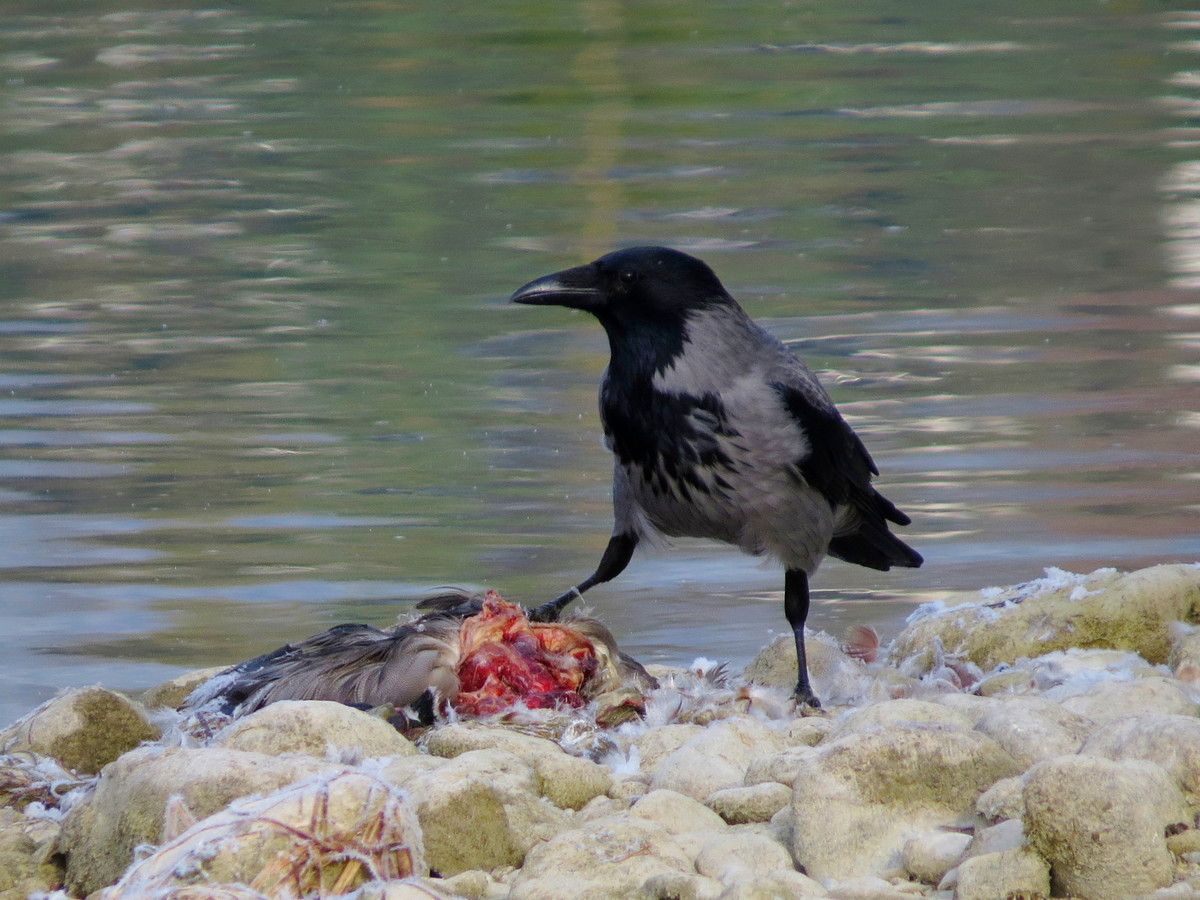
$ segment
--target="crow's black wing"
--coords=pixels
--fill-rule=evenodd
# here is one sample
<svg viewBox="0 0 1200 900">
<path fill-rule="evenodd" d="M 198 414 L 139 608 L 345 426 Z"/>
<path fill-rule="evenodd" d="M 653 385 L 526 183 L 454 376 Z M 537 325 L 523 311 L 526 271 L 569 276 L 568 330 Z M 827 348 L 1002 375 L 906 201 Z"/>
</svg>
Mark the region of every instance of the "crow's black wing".
<svg viewBox="0 0 1200 900">
<path fill-rule="evenodd" d="M 879 471 L 862 442 L 833 406 L 814 402 L 804 390 L 780 381 L 771 385 L 779 394 L 787 411 L 804 432 L 810 448 L 808 454 L 795 464 L 806 483 L 824 497 L 832 509 L 849 506 L 858 514 L 852 517 L 855 526 L 852 530 L 835 535 L 830 543 L 829 554 L 846 561 L 885 571 L 894 565 L 916 567 L 924 560 L 918 553 L 890 533 L 887 522 L 905 526 L 912 520 L 876 490 L 870 481 Z"/>
</svg>

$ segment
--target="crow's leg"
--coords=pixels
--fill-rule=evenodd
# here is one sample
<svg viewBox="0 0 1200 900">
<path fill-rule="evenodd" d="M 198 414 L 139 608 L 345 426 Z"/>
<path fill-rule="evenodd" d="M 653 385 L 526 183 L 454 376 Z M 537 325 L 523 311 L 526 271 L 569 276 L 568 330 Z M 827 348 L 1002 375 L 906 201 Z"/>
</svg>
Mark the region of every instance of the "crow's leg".
<svg viewBox="0 0 1200 900">
<path fill-rule="evenodd" d="M 563 609 L 572 601 L 593 586 L 610 580 L 620 574 L 627 566 L 638 543 L 639 537 L 633 533 L 619 533 L 612 536 L 594 573 L 574 587 L 553 600 L 529 611 L 528 618 L 535 622 L 552 622 L 557 621 Z"/>
<path fill-rule="evenodd" d="M 804 570 L 796 569 L 787 569 L 785 576 L 784 612 L 793 632 L 798 664 L 798 675 L 794 696 L 799 704 L 820 708 L 820 703 L 810 686 L 804 639 L 804 628 L 810 604 L 808 578 Z"/>
</svg>

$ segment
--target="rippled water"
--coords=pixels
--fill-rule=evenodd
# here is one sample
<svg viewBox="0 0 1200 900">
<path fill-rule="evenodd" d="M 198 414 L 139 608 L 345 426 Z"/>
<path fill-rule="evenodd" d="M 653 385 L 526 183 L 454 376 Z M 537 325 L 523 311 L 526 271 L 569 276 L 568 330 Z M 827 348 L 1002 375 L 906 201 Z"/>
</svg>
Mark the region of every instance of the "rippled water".
<svg viewBox="0 0 1200 900">
<path fill-rule="evenodd" d="M 922 570 L 883 574 L 831 562 L 819 572 L 812 625 L 837 633 L 861 620 L 891 636 L 914 603 L 947 591 L 1022 581 L 1053 565 L 1075 569 L 1200 560 L 1200 15 L 1152 3 L 962 4 L 742 4 L 498 3 L 455 9 L 390 4 L 250 3 L 227 9 L 130 10 L 104 0 L 78 8 L 15 1 L 0 26 L 0 721 L 71 684 L 142 688 L 189 667 L 236 661 L 341 621 L 389 622 L 432 585 L 495 585 L 512 599 L 540 602 L 592 570 L 609 532 L 608 461 L 599 445 L 594 393 L 607 348 L 595 322 L 559 310 L 508 308 L 505 296 L 525 280 L 625 244 L 665 242 L 705 257 L 749 310 L 806 356 L 872 449 L 887 493 L 915 518 L 906 536 L 929 560 Z M 672 552 L 642 554 L 619 580 L 588 595 L 628 649 L 646 660 L 684 662 L 699 654 L 743 663 L 782 623 L 779 574 L 726 548 L 682 540 Z"/>
</svg>

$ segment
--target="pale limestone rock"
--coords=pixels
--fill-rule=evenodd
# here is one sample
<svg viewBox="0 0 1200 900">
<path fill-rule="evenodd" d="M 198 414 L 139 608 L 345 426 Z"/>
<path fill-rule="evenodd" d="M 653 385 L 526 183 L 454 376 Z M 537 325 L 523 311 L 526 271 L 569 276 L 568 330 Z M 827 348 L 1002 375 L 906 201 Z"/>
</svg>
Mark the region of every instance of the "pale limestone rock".
<svg viewBox="0 0 1200 900">
<path fill-rule="evenodd" d="M 215 747 L 274 755 L 295 753 L 324 758 L 351 754 L 359 759 L 418 755 L 418 749 L 392 726 L 381 718 L 337 702 L 306 700 L 302 701 L 279 701 L 236 720 L 219 733 L 213 742 Z"/>
<path fill-rule="evenodd" d="M 716 879 L 727 885 L 753 881 L 757 875 L 780 869 L 794 869 L 790 854 L 781 844 L 761 834 L 731 830 L 711 837 L 701 848 L 695 859 L 696 872 L 704 876 Z"/>
<path fill-rule="evenodd" d="M 541 792 L 544 797 L 564 809 L 578 809 L 594 797 L 605 795 L 612 785 L 612 777 L 608 769 L 590 760 L 560 753 L 537 756 L 530 760 L 538 778 Z"/>
<path fill-rule="evenodd" d="M 1193 809 L 1200 805 L 1200 720 L 1192 716 L 1147 713 L 1125 716 L 1111 720 L 1095 730 L 1081 748 L 1082 753 L 1118 760 L 1127 759 L 1142 759 L 1157 763 L 1173 776 Z"/>
<path fill-rule="evenodd" d="M 652 897 L 646 885 L 652 878 L 676 873 L 694 874 L 692 859 L 669 833 L 658 824 L 644 819 L 609 819 L 595 821 L 537 844 L 528 853 L 524 865 L 511 882 L 510 900 L 561 900 L 568 897 L 592 900 L 627 900 Z"/>
<path fill-rule="evenodd" d="M 936 667 L 943 652 L 969 659 L 987 671 L 1001 664 L 1072 647 L 1105 647 L 1135 651 L 1152 663 L 1166 663 L 1171 650 L 1173 622 L 1200 623 L 1200 567 L 1189 565 L 1162 565 L 1124 574 L 1105 568 L 1084 577 L 1053 571 L 1043 579 L 1010 588 L 994 596 L 957 597 L 941 609 L 925 606 L 893 642 L 887 658 L 908 674 L 919 675 Z"/>
<path fill-rule="evenodd" d="M 1022 819 L 1007 819 L 989 827 L 978 829 L 972 837 L 966 853 L 968 857 L 1023 848 L 1026 843 Z"/>
<path fill-rule="evenodd" d="M 878 729 L 886 729 L 898 723 L 938 724 L 965 729 L 971 728 L 973 723 L 968 717 L 941 704 L 920 700 L 904 698 L 877 703 L 851 711 L 838 721 L 827 740 L 833 741 L 850 734 L 856 734 Z"/>
<path fill-rule="evenodd" d="M 647 781 L 661 762 L 689 741 L 704 732 L 704 727 L 696 724 L 669 724 L 653 728 L 638 736 L 632 745 L 632 751 L 636 754 L 641 773 Z"/>
<path fill-rule="evenodd" d="M 469 751 L 491 749 L 503 750 L 525 759 L 539 754 L 564 752 L 560 746 L 549 739 L 482 722 L 460 722 L 441 725 L 430 730 L 423 737 L 421 743 L 430 754 L 441 757 L 452 758 Z"/>
<path fill-rule="evenodd" d="M 591 799 L 583 808 L 575 812 L 571 820 L 572 827 L 577 827 L 594 820 L 623 814 L 631 808 L 632 801 L 604 796 Z"/>
<path fill-rule="evenodd" d="M 754 718 L 736 717 L 717 721 L 665 758 L 654 770 L 650 783 L 652 789 L 663 788 L 670 789 L 702 801 L 716 790 L 743 785 L 747 770 L 752 760 L 781 752 L 784 746 L 780 735 Z"/>
<path fill-rule="evenodd" d="M 768 822 L 779 810 L 789 806 L 793 792 L 789 786 L 772 781 L 768 781 L 747 786 L 727 788 L 715 792 L 705 799 L 705 804 L 729 824 L 742 824 L 754 822 Z"/>
<path fill-rule="evenodd" d="M 1186 854 L 1200 854 L 1200 830 L 1189 828 L 1181 832 L 1169 834 L 1166 839 L 1167 846 L 1175 856 L 1182 857 Z"/>
<path fill-rule="evenodd" d="M 1013 695 L 996 699 L 976 722 L 975 728 L 996 740 L 1024 769 L 1043 758 L 1077 752 L 1094 725 L 1092 721 L 1063 709 L 1060 705 L 1041 697 Z"/>
<path fill-rule="evenodd" d="M 825 896 L 834 900 L 913 900 L 913 894 L 901 891 L 887 880 L 873 876 L 858 876 L 837 881 L 828 888 Z"/>
<path fill-rule="evenodd" d="M 1019 776 L 1000 780 L 981 795 L 976 805 L 977 812 L 988 822 L 997 822 L 1004 819 L 1023 818 L 1025 809 L 1023 796 L 1024 782 Z"/>
<path fill-rule="evenodd" d="M 723 896 L 724 886 L 718 881 L 695 874 L 672 871 L 651 876 L 645 883 L 640 894 L 634 896 L 648 897 L 657 900 L 718 900 Z"/>
<path fill-rule="evenodd" d="M 182 706 L 185 699 L 198 687 L 225 671 L 227 667 L 219 666 L 186 672 L 172 679 L 150 688 L 138 695 L 137 700 L 148 709 L 166 708 L 177 709 Z"/>
<path fill-rule="evenodd" d="M 449 896 L 466 900 L 497 900 L 508 896 L 508 888 L 494 879 L 490 873 L 480 870 L 467 870 L 449 878 L 437 879 L 435 886 Z M 429 886 L 433 879 L 422 879 L 422 885 Z"/>
<path fill-rule="evenodd" d="M 725 821 L 717 814 L 693 798 L 665 789 L 657 789 L 649 792 L 634 803 L 630 809 L 630 818 L 653 821 L 674 836 L 696 831 L 724 831 L 727 827 Z"/>
<path fill-rule="evenodd" d="M 800 770 L 795 782 L 792 808 L 794 857 L 810 876 L 818 880 L 873 876 L 897 867 L 905 840 L 940 827 L 975 825 L 974 806 L 980 794 L 998 780 L 1018 774 L 1018 766 L 993 740 L 975 731 L 945 725 L 903 723 L 852 735 L 818 746 L 818 755 Z"/>
<path fill-rule="evenodd" d="M 529 848 L 548 839 L 567 827 L 570 815 L 538 796 L 538 781 L 531 767 L 517 756 L 503 750 L 479 750 L 466 752 L 433 769 L 414 772 L 400 784 L 408 793 L 422 825 L 429 868 L 446 878 L 468 869 L 493 869 L 502 865 L 520 866 Z"/>
<path fill-rule="evenodd" d="M 268 896 L 306 896 L 315 891 L 343 894 L 372 881 L 386 881 L 427 874 L 418 819 L 401 793 L 391 783 L 359 771 L 347 770 L 313 776 L 256 799 L 244 799 L 195 824 L 132 866 L 106 895 L 107 900 L 138 900 L 199 882 L 212 885 L 250 884 Z"/>
<path fill-rule="evenodd" d="M 606 792 L 606 796 L 631 802 L 649 791 L 648 778 L 640 775 L 633 775 L 612 773 L 610 785 Z"/>
<path fill-rule="evenodd" d="M 448 880 L 429 878 L 415 878 L 402 881 L 372 882 L 338 900 L 501 900 L 508 895 L 506 890 L 495 890 L 475 896 L 450 889 L 447 884 Z"/>
<path fill-rule="evenodd" d="M 198 884 L 172 888 L 154 893 L 154 900 L 279 900 L 244 885 L 208 885 Z M 107 891 L 96 895 L 94 900 L 107 900 Z M 355 900 L 360 900 L 357 892 L 351 896 Z M 26 900 L 23 896 L 12 900 Z"/>
<path fill-rule="evenodd" d="M 780 753 L 751 760 L 747 767 L 743 782 L 748 786 L 773 782 L 790 787 L 794 782 L 797 774 L 801 768 L 820 756 L 820 750 L 816 747 L 800 745 L 787 747 Z"/>
<path fill-rule="evenodd" d="M 959 863 L 971 841 L 970 835 L 954 831 L 937 830 L 914 836 L 905 841 L 901 854 L 901 863 L 904 869 L 913 879 L 928 884 L 937 885 L 947 873 Z"/>
<path fill-rule="evenodd" d="M 983 715 L 994 707 L 995 702 L 992 698 L 965 693 L 956 692 L 938 693 L 929 698 L 929 702 L 941 705 L 953 710 L 968 719 L 973 727 Z"/>
<path fill-rule="evenodd" d="M 505 750 L 524 760 L 533 768 L 539 783 L 539 792 L 559 807 L 578 810 L 593 798 L 606 793 L 612 785 L 614 779 L 608 769 L 590 760 L 569 755 L 557 744 L 547 739 L 481 723 L 456 723 L 431 730 L 423 740 L 425 748 L 434 755 L 451 758 L 472 750 L 489 749 Z"/>
<path fill-rule="evenodd" d="M 814 746 L 818 744 L 828 736 L 835 726 L 834 720 L 825 716 L 811 715 L 792 720 L 781 732 L 787 745 L 806 746 Z"/>
<path fill-rule="evenodd" d="M 68 769 L 87 774 L 98 773 L 101 768 L 142 743 L 159 739 L 161 731 L 149 721 L 145 707 L 125 696 L 98 686 L 67 690 L 0 732 L 0 749 L 7 753 L 29 751 L 55 759 Z"/>
<path fill-rule="evenodd" d="M 1024 775 L 1025 829 L 1030 847 L 1050 863 L 1053 893 L 1057 896 L 1078 896 L 1098 900 L 1125 900 L 1171 884 L 1173 876 L 1173 858 L 1165 843 L 1165 827 L 1188 819 L 1188 810 L 1175 780 L 1156 764 L 1140 760 L 1114 761 L 1093 756 L 1074 755 L 1053 758 L 1037 763 Z"/>
<path fill-rule="evenodd" d="M 1062 702 L 1063 709 L 1101 724 L 1123 716 L 1143 713 L 1194 716 L 1200 713 L 1200 707 L 1181 683 L 1159 675 L 1150 675 L 1127 681 L 1106 681 L 1098 683 L 1088 692 L 1066 698 Z"/>
<path fill-rule="evenodd" d="M 1193 879 L 1194 883 L 1183 881 L 1144 895 L 1144 900 L 1198 900 L 1200 896 L 1200 880 Z"/>
<path fill-rule="evenodd" d="M 759 874 L 748 880 L 729 885 L 719 896 L 718 900 L 815 900 L 826 896 L 825 888 L 821 884 L 793 869 L 787 868 Z"/>
<path fill-rule="evenodd" d="M 1049 866 L 1039 855 L 1027 849 L 1014 848 L 975 856 L 963 861 L 958 868 L 953 900 L 993 900 L 1015 896 L 1050 897 L 1050 881 Z"/>
<path fill-rule="evenodd" d="M 1200 684 L 1200 629 L 1178 623 L 1173 633 L 1174 638 L 1168 663 L 1177 678 L 1192 685 Z"/>
<path fill-rule="evenodd" d="M 417 755 L 392 757 L 385 760 L 381 770 L 386 778 L 396 784 L 402 784 L 410 778 L 419 773 L 432 771 L 444 767 L 449 761 L 445 759 L 418 753 Z"/>
<path fill-rule="evenodd" d="M 765 825 L 772 837 L 789 847 L 793 847 L 794 818 L 791 802 L 776 814 Z"/>
<path fill-rule="evenodd" d="M 54 839 L 58 831 L 58 824 L 46 819 L 29 819 L 12 809 L 0 808 L 0 900 L 24 900 L 29 895 L 42 892 L 48 893 L 61 886 L 61 872 L 47 859 L 46 848 Z"/>
<path fill-rule="evenodd" d="M 1018 669 L 1003 669 L 983 678 L 976 686 L 979 696 L 983 698 L 990 698 L 998 696 L 1025 694 L 1035 689 L 1036 685 L 1032 672 L 1024 668 Z"/>
<path fill-rule="evenodd" d="M 161 843 L 168 800 L 175 795 L 192 816 L 200 819 L 221 811 L 233 800 L 253 794 L 268 793 L 304 777 L 331 768 L 329 763 L 306 757 L 275 757 L 233 750 L 144 747 L 127 753 L 105 768 L 92 794 L 69 809 L 58 840 L 58 851 L 66 857 L 66 885 L 73 894 L 82 896 L 115 881 L 130 863 L 135 846 Z"/>
<path fill-rule="evenodd" d="M 806 647 L 809 675 L 818 694 L 826 705 L 832 706 L 862 697 L 869 692 L 874 679 L 865 664 L 843 652 L 835 639 L 823 632 L 807 634 Z M 744 678 L 752 683 L 789 691 L 795 688 L 797 673 L 797 661 L 794 640 L 791 634 L 780 636 L 757 654 L 744 671 Z"/>
</svg>

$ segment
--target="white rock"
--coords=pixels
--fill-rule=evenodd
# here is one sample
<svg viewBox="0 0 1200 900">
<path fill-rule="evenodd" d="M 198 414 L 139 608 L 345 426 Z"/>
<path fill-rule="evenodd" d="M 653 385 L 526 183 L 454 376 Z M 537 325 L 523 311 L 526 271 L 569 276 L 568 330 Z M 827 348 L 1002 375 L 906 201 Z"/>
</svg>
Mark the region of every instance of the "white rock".
<svg viewBox="0 0 1200 900">
<path fill-rule="evenodd" d="M 1024 795 L 1026 811 L 1024 823 L 1030 847 L 1050 863 L 1054 896 L 1082 896 L 1095 900 L 1128 900 L 1172 883 L 1173 861 L 1164 836 L 1166 826 L 1185 820 L 1188 814 L 1182 794 L 1174 781 L 1159 765 L 1139 760 L 1114 761 L 1093 756 L 1061 756 L 1039 762 L 1026 773 Z"/>
<path fill-rule="evenodd" d="M 655 898 L 670 898 L 670 900 L 718 900 L 723 896 L 724 886 L 718 881 L 695 874 L 672 871 L 651 876 L 644 884 L 642 892 L 635 896 L 647 896 Z"/>
<path fill-rule="evenodd" d="M 695 860 L 696 870 L 702 875 L 716 879 L 727 885 L 752 881 L 760 873 L 770 872 L 779 869 L 793 869 L 793 864 L 790 854 L 782 845 L 761 834 L 733 831 L 717 835 L 704 844 Z"/>
<path fill-rule="evenodd" d="M 649 791 L 648 778 L 640 775 L 629 775 L 613 773 L 606 795 L 612 798 L 625 800 L 631 802 Z"/>
<path fill-rule="evenodd" d="M 753 760 L 780 752 L 784 745 L 780 735 L 757 720 L 747 717 L 736 717 L 715 722 L 665 758 L 656 768 L 650 782 L 650 787 L 670 789 L 702 801 L 717 790 L 743 785 L 747 769 Z"/>
<path fill-rule="evenodd" d="M 966 854 L 968 857 L 1023 848 L 1025 843 L 1024 825 L 1022 819 L 1007 819 L 989 827 L 977 830 L 971 840 Z"/>
<path fill-rule="evenodd" d="M 86 774 L 98 773 L 104 766 L 146 741 L 152 741 L 160 737 L 160 730 L 150 722 L 146 710 L 141 704 L 113 691 L 97 686 L 66 690 L 0 732 L 0 747 L 7 753 L 28 751 L 55 759 L 67 769 Z"/>
<path fill-rule="evenodd" d="M 974 806 L 980 794 L 1001 778 L 1016 774 L 1017 764 L 993 740 L 975 731 L 946 726 L 897 723 L 888 728 L 852 735 L 820 745 L 819 756 L 799 772 L 793 798 L 793 856 L 810 876 L 819 880 L 872 876 L 895 868 L 906 839 L 935 829 L 976 824 Z"/>
<path fill-rule="evenodd" d="M 1049 867 L 1045 861 L 1034 852 L 1024 849 L 1010 849 L 971 857 L 959 865 L 953 900 L 991 900 L 1015 896 L 1048 897 L 1051 891 Z"/>
<path fill-rule="evenodd" d="M 1078 576 L 1059 570 L 1048 570 L 1045 578 L 1010 588 L 996 595 L 957 598 L 949 604 L 923 606 L 891 645 L 889 659 L 903 661 L 909 674 L 918 674 L 935 666 L 946 653 L 975 661 L 985 670 L 1055 650 L 1077 647 L 1108 647 L 1136 651 L 1151 663 L 1165 663 L 1171 651 L 1173 623 L 1194 617 L 1196 591 L 1200 588 L 1200 568 L 1193 565 L 1162 565 L 1124 574 L 1109 569 Z"/>
<path fill-rule="evenodd" d="M 944 706 L 966 717 L 974 726 L 982 716 L 995 706 L 995 700 L 991 697 L 955 692 L 942 693 L 930 698 L 930 702 Z"/>
<path fill-rule="evenodd" d="M 499 749 L 513 753 L 532 767 L 538 779 L 540 793 L 559 807 L 579 810 L 591 799 L 608 791 L 614 782 L 611 771 L 590 760 L 569 755 L 556 743 L 547 739 L 514 731 L 509 728 L 479 723 L 454 723 L 431 730 L 424 738 L 424 746 L 431 754 L 451 758 L 472 750 Z"/>
<path fill-rule="evenodd" d="M 1200 719 L 1190 716 L 1163 714 L 1138 714 L 1113 719 L 1095 731 L 1083 746 L 1081 752 L 1116 760 L 1127 759 L 1142 759 L 1157 763 L 1174 777 L 1193 807 L 1200 805 Z"/>
<path fill-rule="evenodd" d="M 901 862 L 906 872 L 914 879 L 932 885 L 938 884 L 950 869 L 958 864 L 971 840 L 971 836 L 962 832 L 939 830 L 909 838 L 902 847 Z"/>
<path fill-rule="evenodd" d="M 1200 888 L 1187 882 L 1180 882 L 1145 895 L 1145 900 L 1197 900 L 1200 896 Z"/>
<path fill-rule="evenodd" d="M 981 795 L 976 805 L 977 812 L 986 820 L 993 823 L 1006 819 L 1019 819 L 1024 817 L 1024 801 L 1023 797 L 1024 785 L 1023 778 L 1013 777 L 998 781 Z"/>
<path fill-rule="evenodd" d="M 885 729 L 900 723 L 936 724 L 968 729 L 974 724 L 968 717 L 942 704 L 905 698 L 870 705 L 851 711 L 838 721 L 826 740 L 836 740 L 847 735 L 881 728 Z"/>
<path fill-rule="evenodd" d="M 116 881 L 132 860 L 135 846 L 161 843 L 168 800 L 176 796 L 191 815 L 199 819 L 217 813 L 238 797 L 269 793 L 306 776 L 331 769 L 330 763 L 307 757 L 275 757 L 233 750 L 142 747 L 125 754 L 104 769 L 93 793 L 71 807 L 65 819 L 59 841 L 59 850 L 66 858 L 66 884 L 73 894 L 83 896 Z"/>
<path fill-rule="evenodd" d="M 788 747 L 778 753 L 752 760 L 747 767 L 743 782 L 748 786 L 772 782 L 789 787 L 794 783 L 796 776 L 801 769 L 819 756 L 819 751 L 816 747 L 800 745 Z"/>
<path fill-rule="evenodd" d="M 571 827 L 579 827 L 587 822 L 612 816 L 624 814 L 631 806 L 630 801 L 603 796 L 594 798 L 572 816 Z"/>
<path fill-rule="evenodd" d="M 527 855 L 524 865 L 511 882 L 510 900 L 559 900 L 570 897 L 619 900 L 647 896 L 643 888 L 652 877 L 675 874 L 694 874 L 692 859 L 665 829 L 650 820 L 605 819 L 589 823 L 578 829 L 571 829 L 533 847 Z"/>
<path fill-rule="evenodd" d="M 268 896 L 297 896 L 338 878 L 345 892 L 371 881 L 392 880 L 427 874 L 418 819 L 399 790 L 386 781 L 356 770 L 315 775 L 264 797 L 240 801 L 194 825 L 131 867 L 106 895 L 111 900 L 139 900 L 196 884 L 251 884 Z"/>
<path fill-rule="evenodd" d="M 419 751 L 391 725 L 379 717 L 336 702 L 308 700 L 276 702 L 233 722 L 216 736 L 212 745 L 229 749 L 273 755 L 300 753 L 321 758 L 335 758 L 339 761 L 355 761 L 359 759 L 399 756 L 416 756 Z"/>
<path fill-rule="evenodd" d="M 1098 683 L 1087 693 L 1066 698 L 1062 703 L 1063 709 L 1100 723 L 1104 723 L 1123 716 L 1145 713 L 1173 714 L 1195 716 L 1200 708 L 1180 682 L 1162 676 L 1154 675 L 1126 681 L 1109 681 Z"/>
<path fill-rule="evenodd" d="M 478 900 L 462 893 L 443 889 L 445 883 L 443 879 L 420 878 L 403 881 L 373 882 L 354 892 L 345 896 L 344 900 L 465 900 Z M 166 898 L 166 900 L 193 900 L 190 894 L 185 898 Z M 491 895 L 498 899 L 507 895 L 507 891 Z M 483 900 L 489 895 L 477 895 L 479 900 Z M 212 900 L 227 900 L 223 895 Z"/>
<path fill-rule="evenodd" d="M 652 821 L 664 828 L 669 834 L 678 835 L 695 831 L 723 831 L 728 827 L 720 816 L 693 798 L 665 789 L 657 789 L 649 792 L 634 803 L 628 812 L 631 818 Z"/>
<path fill-rule="evenodd" d="M 225 666 L 217 666 L 198 670 L 189 671 L 143 691 L 137 699 L 147 709 L 169 708 L 177 710 L 194 690 L 227 669 Z"/>
<path fill-rule="evenodd" d="M 393 757 L 385 761 L 381 770 L 390 781 L 398 784 L 402 784 L 417 773 L 432 771 L 446 765 L 448 761 L 439 757 L 434 757 L 423 754 L 412 756 L 405 756 Z"/>
<path fill-rule="evenodd" d="M 976 722 L 976 729 L 994 739 L 1024 768 L 1042 759 L 1077 752 L 1092 726 L 1090 721 L 1072 714 L 1053 702 L 1037 696 L 1009 696 L 998 699 Z"/>
<path fill-rule="evenodd" d="M 547 840 L 568 827 L 570 815 L 538 796 L 538 783 L 532 768 L 513 754 L 500 750 L 478 750 L 461 754 L 435 769 L 418 771 L 401 783 L 414 804 L 424 832 L 427 859 L 431 869 L 445 877 L 470 869 L 492 869 L 504 865 L 520 866 L 529 848 Z"/>
<path fill-rule="evenodd" d="M 836 725 L 832 719 L 821 716 L 804 716 L 789 723 L 783 730 L 782 734 L 787 744 L 799 746 L 814 746 L 818 744 L 828 736 Z"/>
<path fill-rule="evenodd" d="M 740 882 L 727 886 L 719 896 L 719 900 L 813 900 L 827 896 L 823 885 L 792 869 L 778 869 L 771 872 L 759 874 L 749 880 Z"/>
<path fill-rule="evenodd" d="M 740 824 L 769 821 L 777 812 L 791 804 L 792 790 L 789 786 L 771 781 L 748 786 L 728 788 L 714 792 L 705 801 L 705 805 L 720 815 L 722 819 L 730 824 Z"/>
<path fill-rule="evenodd" d="M 704 733 L 704 727 L 696 724 L 670 724 L 652 728 L 633 740 L 632 749 L 636 754 L 642 775 L 647 781 L 661 762 L 689 741 Z"/>
<path fill-rule="evenodd" d="M 859 876 L 836 881 L 827 888 L 826 896 L 834 900 L 912 900 L 913 895 L 901 892 L 887 880 L 872 876 Z"/>
<path fill-rule="evenodd" d="M 847 655 L 834 638 L 823 632 L 808 633 L 806 641 L 809 674 L 818 693 L 826 704 L 830 706 L 861 699 L 871 693 L 874 679 L 864 663 Z M 757 655 L 746 668 L 744 678 L 756 684 L 767 685 L 790 692 L 795 686 L 797 660 L 794 641 L 790 634 L 780 636 Z"/>
</svg>

